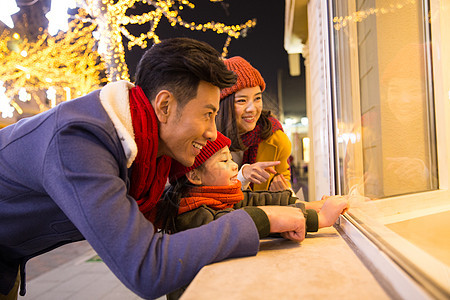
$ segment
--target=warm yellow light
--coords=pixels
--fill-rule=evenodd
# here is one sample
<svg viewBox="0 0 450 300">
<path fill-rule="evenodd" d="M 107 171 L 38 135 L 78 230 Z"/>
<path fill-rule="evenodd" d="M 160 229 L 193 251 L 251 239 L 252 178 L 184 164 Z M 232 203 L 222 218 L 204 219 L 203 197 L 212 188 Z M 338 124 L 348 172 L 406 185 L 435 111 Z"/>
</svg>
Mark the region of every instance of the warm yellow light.
<svg viewBox="0 0 450 300">
<path fill-rule="evenodd" d="M 303 161 L 308 162 L 310 161 L 310 139 L 309 137 L 305 137 L 302 139 L 303 153 Z"/>
<path fill-rule="evenodd" d="M 353 12 L 352 15 L 347 16 L 343 17 L 342 16 L 333 18 L 334 28 L 338 31 L 347 26 L 350 21 L 356 23 L 361 22 L 370 16 L 395 12 L 397 10 L 402 8 L 407 5 L 411 4 L 415 4 L 417 2 L 414 0 L 403 0 L 402 3 L 390 4 L 388 8 L 383 7 L 381 8 L 370 8 L 365 10 L 357 11 Z"/>
<path fill-rule="evenodd" d="M 194 9 L 196 5 L 186 0 L 161 0 L 157 1 L 149 0 L 102 0 L 100 6 L 97 0 L 86 0 L 81 2 L 89 14 L 97 24 L 99 35 L 98 39 L 100 43 L 99 47 L 108 51 L 102 51 L 102 56 L 106 63 L 108 80 L 111 81 L 118 78 L 128 80 L 129 78 L 128 69 L 125 60 L 125 50 L 123 46 L 123 36 L 128 39 L 127 48 L 132 49 L 135 45 L 144 48 L 148 47 L 148 41 L 152 41 L 155 43 L 160 43 L 160 38 L 155 32 L 162 18 L 165 17 L 171 26 L 178 25 L 194 31 L 202 31 L 211 30 L 219 34 L 226 34 L 227 38 L 223 50 L 222 56 L 226 57 L 228 47 L 232 38 L 238 39 L 242 32 L 246 31 L 250 28 L 256 26 L 256 20 L 249 20 L 243 24 L 229 26 L 222 23 L 217 23 L 212 21 L 204 24 L 197 24 L 194 22 L 185 22 L 178 14 L 186 8 Z M 153 6 L 153 10 L 149 12 L 138 15 L 126 15 L 127 10 L 135 5 L 139 2 Z M 150 30 L 146 33 L 142 33 L 136 36 L 127 29 L 125 25 L 134 24 L 141 25 L 150 23 Z M 217 2 L 222 0 L 209 0 L 212 2 Z"/>
<path fill-rule="evenodd" d="M 85 94 L 99 87 L 106 80 L 101 78 L 101 72 L 105 71 L 105 67 L 99 55 L 95 50 L 96 42 L 92 37 L 92 33 L 97 26 L 93 24 L 86 24 L 80 18 L 71 22 L 67 33 L 62 32 L 56 36 L 51 36 L 45 30 L 35 41 L 31 41 L 5 29 L 0 35 L 0 74 L 0 78 L 4 82 L 5 94 L 11 101 L 11 107 L 19 114 L 24 110 L 20 107 L 22 101 L 35 101 L 41 112 L 51 107 L 38 95 L 53 86 L 56 92 L 52 106 L 67 99 L 68 89 L 75 93 Z M 10 51 L 7 46 L 8 42 L 19 38 L 23 39 L 21 53 Z M 2 117 L 11 117 L 8 110 Z M 14 99 L 21 100 L 16 103 Z"/>
<path fill-rule="evenodd" d="M 69 87 L 65 87 L 63 88 L 66 93 L 66 101 L 69 100 L 71 100 L 71 89 Z"/>
<path fill-rule="evenodd" d="M 10 102 L 11 106 L 13 106 L 18 113 L 19 114 L 23 114 L 23 110 L 21 108 L 16 102 L 12 101 Z"/>
</svg>

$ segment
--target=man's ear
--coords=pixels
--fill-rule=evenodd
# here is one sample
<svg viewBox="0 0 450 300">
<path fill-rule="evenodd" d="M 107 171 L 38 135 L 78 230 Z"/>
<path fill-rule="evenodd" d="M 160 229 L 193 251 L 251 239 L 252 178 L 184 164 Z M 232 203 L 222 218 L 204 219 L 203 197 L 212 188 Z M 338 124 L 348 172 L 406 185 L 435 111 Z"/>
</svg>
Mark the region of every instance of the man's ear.
<svg viewBox="0 0 450 300">
<path fill-rule="evenodd" d="M 161 123 L 166 123 L 171 112 L 176 110 L 176 102 L 174 98 L 172 93 L 166 90 L 161 90 L 156 96 L 154 100 L 154 107 L 155 113 L 158 119 Z"/>
<path fill-rule="evenodd" d="M 196 169 L 189 171 L 186 175 L 187 179 L 193 184 L 197 185 L 201 185 L 202 183 L 202 181 L 200 175 L 198 173 L 197 169 Z"/>
</svg>

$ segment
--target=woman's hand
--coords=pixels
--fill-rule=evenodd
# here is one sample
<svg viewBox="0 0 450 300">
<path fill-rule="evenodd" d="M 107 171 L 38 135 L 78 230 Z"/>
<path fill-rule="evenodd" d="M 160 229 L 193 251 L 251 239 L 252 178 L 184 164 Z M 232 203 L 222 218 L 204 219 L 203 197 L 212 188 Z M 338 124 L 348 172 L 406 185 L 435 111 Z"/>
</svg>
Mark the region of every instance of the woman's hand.
<svg viewBox="0 0 450 300">
<path fill-rule="evenodd" d="M 272 161 L 270 162 L 259 162 L 252 164 L 244 166 L 242 170 L 242 174 L 245 179 L 255 184 L 260 184 L 266 182 L 269 178 L 271 173 L 272 175 L 277 173 L 273 166 L 280 165 L 280 161 Z"/>
<path fill-rule="evenodd" d="M 288 187 L 290 187 L 288 182 L 285 177 L 281 174 L 277 173 L 279 174 L 275 174 L 271 183 L 270 182 L 269 190 L 272 191 L 283 191 L 290 188 Z"/>
</svg>

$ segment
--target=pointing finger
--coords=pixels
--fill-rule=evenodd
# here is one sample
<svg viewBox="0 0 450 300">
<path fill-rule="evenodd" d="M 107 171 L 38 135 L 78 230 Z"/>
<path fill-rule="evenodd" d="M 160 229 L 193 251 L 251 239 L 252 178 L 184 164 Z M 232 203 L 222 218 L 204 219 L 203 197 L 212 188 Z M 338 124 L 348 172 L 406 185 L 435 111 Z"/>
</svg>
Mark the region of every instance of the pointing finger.
<svg viewBox="0 0 450 300">
<path fill-rule="evenodd" d="M 280 161 L 266 161 L 264 162 L 259 162 L 260 166 L 263 168 L 272 167 L 280 164 Z"/>
<path fill-rule="evenodd" d="M 268 167 L 264 169 L 265 171 L 273 174 L 277 174 L 277 171 L 272 167 Z"/>
</svg>

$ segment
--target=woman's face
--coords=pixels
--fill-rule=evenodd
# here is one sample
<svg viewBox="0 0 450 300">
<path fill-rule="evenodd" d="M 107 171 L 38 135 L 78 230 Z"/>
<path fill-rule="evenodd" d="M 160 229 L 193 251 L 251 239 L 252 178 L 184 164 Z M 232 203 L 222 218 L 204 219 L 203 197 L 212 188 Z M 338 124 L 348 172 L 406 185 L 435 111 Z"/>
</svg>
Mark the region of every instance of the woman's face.
<svg viewBox="0 0 450 300">
<path fill-rule="evenodd" d="M 236 92 L 235 95 L 234 105 L 236 117 L 237 125 L 239 132 L 239 134 L 243 134 L 247 132 L 252 131 L 255 127 L 258 120 L 261 114 L 263 106 L 262 99 L 262 94 L 261 89 L 259 86 L 242 89 Z"/>
<path fill-rule="evenodd" d="M 238 182 L 237 176 L 238 174 L 238 166 L 233 160 L 230 152 L 228 146 L 226 146 L 220 150 L 213 155 L 203 163 L 203 167 L 198 169 L 198 173 L 200 177 L 202 185 L 211 186 L 225 186 L 235 184 Z"/>
</svg>

